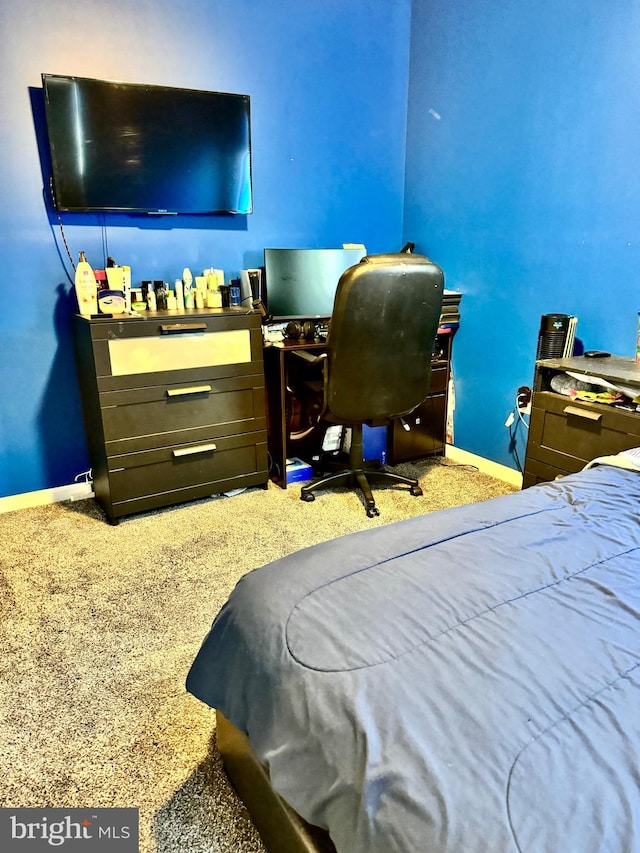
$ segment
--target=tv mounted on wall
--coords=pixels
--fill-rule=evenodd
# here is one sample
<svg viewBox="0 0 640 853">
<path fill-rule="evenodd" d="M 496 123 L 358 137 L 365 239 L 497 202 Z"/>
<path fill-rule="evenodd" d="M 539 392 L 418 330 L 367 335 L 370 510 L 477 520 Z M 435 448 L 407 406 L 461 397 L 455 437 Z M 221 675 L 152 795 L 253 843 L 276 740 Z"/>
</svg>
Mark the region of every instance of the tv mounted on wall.
<svg viewBox="0 0 640 853">
<path fill-rule="evenodd" d="M 58 211 L 81 212 L 99 211 L 157 214 L 247 214 L 252 212 L 250 101 L 249 95 L 234 94 L 47 74 L 42 74 L 48 135 L 51 153 L 54 202 Z"/>
</svg>

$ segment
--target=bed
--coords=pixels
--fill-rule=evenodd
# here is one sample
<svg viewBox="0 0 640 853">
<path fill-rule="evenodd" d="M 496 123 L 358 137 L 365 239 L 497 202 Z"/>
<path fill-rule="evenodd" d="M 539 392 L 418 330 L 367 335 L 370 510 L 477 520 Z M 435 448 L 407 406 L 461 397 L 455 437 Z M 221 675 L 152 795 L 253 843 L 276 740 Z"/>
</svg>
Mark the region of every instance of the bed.
<svg viewBox="0 0 640 853">
<path fill-rule="evenodd" d="M 603 853 L 640 851 L 640 469 L 623 456 L 600 460 L 576 475 L 484 502 L 447 510 L 342 537 L 278 560 L 244 576 L 215 620 L 188 673 L 187 690 L 218 711 L 218 740 L 231 779 L 244 797 L 270 851 L 334 851 L 341 853 Z"/>
</svg>

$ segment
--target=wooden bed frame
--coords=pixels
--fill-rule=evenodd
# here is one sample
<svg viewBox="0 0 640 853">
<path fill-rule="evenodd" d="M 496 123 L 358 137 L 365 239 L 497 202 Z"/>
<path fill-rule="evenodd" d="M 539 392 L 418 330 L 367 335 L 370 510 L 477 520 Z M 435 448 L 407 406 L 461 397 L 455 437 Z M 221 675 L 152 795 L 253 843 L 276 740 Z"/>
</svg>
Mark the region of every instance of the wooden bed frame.
<svg viewBox="0 0 640 853">
<path fill-rule="evenodd" d="M 337 853 L 327 832 L 305 821 L 272 789 L 267 772 L 255 755 L 247 737 L 218 711 L 216 711 L 218 748 L 222 757 L 225 770 L 234 788 L 247 808 L 268 853 Z"/>
</svg>

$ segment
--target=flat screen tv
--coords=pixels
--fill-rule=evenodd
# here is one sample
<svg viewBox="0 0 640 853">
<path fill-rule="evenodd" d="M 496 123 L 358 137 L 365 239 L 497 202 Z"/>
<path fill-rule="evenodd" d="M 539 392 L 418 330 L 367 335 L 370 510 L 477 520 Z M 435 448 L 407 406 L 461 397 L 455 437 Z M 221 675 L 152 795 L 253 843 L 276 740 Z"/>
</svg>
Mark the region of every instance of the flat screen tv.
<svg viewBox="0 0 640 853">
<path fill-rule="evenodd" d="M 46 74 L 42 75 L 47 127 L 51 154 L 54 202 L 59 211 L 91 211 L 160 214 L 247 214 L 252 212 L 250 101 L 249 95 L 233 94 Z"/>
</svg>

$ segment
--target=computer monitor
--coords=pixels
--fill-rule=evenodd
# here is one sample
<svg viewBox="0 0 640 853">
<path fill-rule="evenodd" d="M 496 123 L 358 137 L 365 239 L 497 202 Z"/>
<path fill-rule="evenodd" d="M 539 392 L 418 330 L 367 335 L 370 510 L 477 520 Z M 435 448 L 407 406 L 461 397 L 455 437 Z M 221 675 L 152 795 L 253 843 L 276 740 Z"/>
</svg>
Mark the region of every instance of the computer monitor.
<svg viewBox="0 0 640 853">
<path fill-rule="evenodd" d="M 266 295 L 267 311 L 276 319 L 316 320 L 331 317 L 335 293 L 340 276 L 347 269 L 360 261 L 366 254 L 365 248 L 315 249 L 266 248 L 264 252 Z"/>
</svg>

